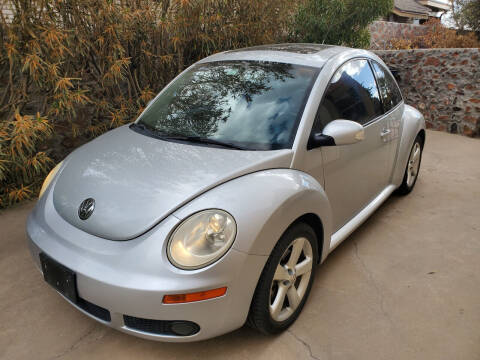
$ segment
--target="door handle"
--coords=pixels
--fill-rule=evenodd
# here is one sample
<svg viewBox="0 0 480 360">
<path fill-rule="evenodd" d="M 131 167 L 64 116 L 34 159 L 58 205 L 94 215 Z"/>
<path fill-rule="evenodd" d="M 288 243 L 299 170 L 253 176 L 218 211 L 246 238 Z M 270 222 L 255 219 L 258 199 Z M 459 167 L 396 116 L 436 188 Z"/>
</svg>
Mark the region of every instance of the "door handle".
<svg viewBox="0 0 480 360">
<path fill-rule="evenodd" d="M 390 134 L 391 134 L 391 130 L 389 129 L 383 129 L 380 134 L 381 137 L 383 138 Z"/>
</svg>

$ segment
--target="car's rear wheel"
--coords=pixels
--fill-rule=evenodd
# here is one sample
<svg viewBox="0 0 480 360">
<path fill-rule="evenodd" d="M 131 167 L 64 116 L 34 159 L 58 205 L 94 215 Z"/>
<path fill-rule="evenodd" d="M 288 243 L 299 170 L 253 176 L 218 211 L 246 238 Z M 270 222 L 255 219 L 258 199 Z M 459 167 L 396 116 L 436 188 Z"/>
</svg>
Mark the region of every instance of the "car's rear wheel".
<svg viewBox="0 0 480 360">
<path fill-rule="evenodd" d="M 316 234 L 311 227 L 303 223 L 297 223 L 286 231 L 274 248 L 265 266 L 255 292 L 252 302 L 248 319 L 248 324 L 254 328 L 266 334 L 273 334 L 283 331 L 293 323 L 299 315 L 309 294 L 314 277 L 314 266 L 317 262 L 318 255 Z"/>
<path fill-rule="evenodd" d="M 406 195 L 410 193 L 413 189 L 417 181 L 420 168 L 421 161 L 423 148 L 423 142 L 421 136 L 417 135 L 411 150 L 404 175 L 402 183 L 397 190 L 397 194 L 402 195 Z"/>
</svg>

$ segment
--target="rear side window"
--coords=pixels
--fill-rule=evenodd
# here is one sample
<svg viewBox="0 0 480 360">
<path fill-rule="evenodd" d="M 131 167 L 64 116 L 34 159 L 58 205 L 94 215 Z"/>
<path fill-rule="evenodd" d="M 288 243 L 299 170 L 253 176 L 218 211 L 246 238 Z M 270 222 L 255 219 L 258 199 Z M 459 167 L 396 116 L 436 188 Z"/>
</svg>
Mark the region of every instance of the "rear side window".
<svg viewBox="0 0 480 360">
<path fill-rule="evenodd" d="M 375 118 L 379 116 L 383 113 L 380 97 L 374 76 L 367 60 L 361 59 L 356 59 L 348 62 L 341 66 L 337 71 L 328 86 L 318 111 L 314 131 L 319 133 L 330 122 L 338 119 L 342 119 L 355 121 L 363 125 Z"/>
<path fill-rule="evenodd" d="M 391 74 L 385 69 L 381 65 L 374 61 L 372 61 L 372 65 L 376 76 L 378 85 L 382 99 L 384 107 L 386 113 L 397 105 L 402 101 L 402 96 L 397 84 L 395 80 Z"/>
</svg>

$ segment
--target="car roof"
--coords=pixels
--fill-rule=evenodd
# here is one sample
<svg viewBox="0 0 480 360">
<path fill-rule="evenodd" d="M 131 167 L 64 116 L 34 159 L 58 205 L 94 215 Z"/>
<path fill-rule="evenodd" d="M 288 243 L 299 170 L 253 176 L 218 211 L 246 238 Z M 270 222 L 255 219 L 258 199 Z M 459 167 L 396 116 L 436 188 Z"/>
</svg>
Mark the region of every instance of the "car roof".
<svg viewBox="0 0 480 360">
<path fill-rule="evenodd" d="M 199 61 L 199 63 L 203 63 L 221 61 L 247 60 L 254 61 L 267 61 L 311 66 L 316 67 L 321 67 L 332 57 L 342 53 L 354 50 L 346 47 L 318 44 L 296 43 L 288 43 L 286 44 L 279 44 L 263 45 L 246 48 L 227 51 L 212 55 Z"/>
</svg>

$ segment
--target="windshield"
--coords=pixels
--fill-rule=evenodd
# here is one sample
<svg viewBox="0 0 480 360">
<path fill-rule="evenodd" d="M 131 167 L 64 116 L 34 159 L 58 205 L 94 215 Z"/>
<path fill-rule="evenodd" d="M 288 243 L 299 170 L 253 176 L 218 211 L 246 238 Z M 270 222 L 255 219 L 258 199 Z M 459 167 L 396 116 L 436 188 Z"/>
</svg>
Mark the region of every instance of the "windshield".
<svg viewBox="0 0 480 360">
<path fill-rule="evenodd" d="M 211 143 L 235 145 L 239 148 L 255 150 L 265 150 L 291 148 L 300 118 L 319 69 L 311 67 L 280 63 L 249 61 L 223 61 L 196 65 L 179 77 L 158 96 L 137 121 L 137 125 L 142 125 L 160 137 L 169 138 L 181 138 L 212 139 Z"/>
</svg>

